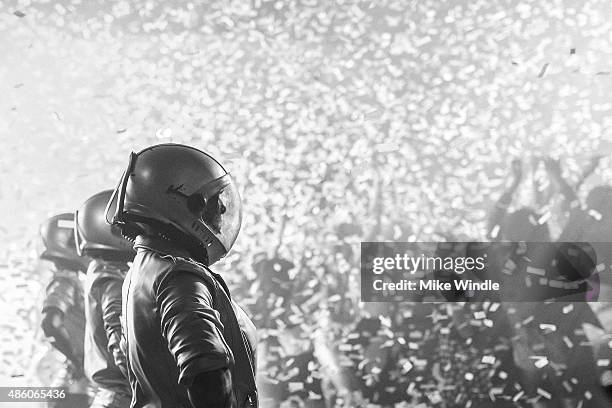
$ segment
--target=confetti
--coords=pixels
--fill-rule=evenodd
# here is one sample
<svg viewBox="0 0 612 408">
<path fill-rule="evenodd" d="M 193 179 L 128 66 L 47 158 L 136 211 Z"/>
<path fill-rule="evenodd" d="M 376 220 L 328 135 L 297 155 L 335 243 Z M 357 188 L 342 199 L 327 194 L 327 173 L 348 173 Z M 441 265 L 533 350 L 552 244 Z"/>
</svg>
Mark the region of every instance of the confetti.
<svg viewBox="0 0 612 408">
<path fill-rule="evenodd" d="M 593 209 L 590 209 L 588 212 L 589 215 L 596 220 L 599 221 L 602 219 L 602 214 L 599 212 Z"/>
<path fill-rule="evenodd" d="M 535 361 L 534 364 L 536 368 L 542 368 L 548 365 L 549 363 L 548 359 L 544 357 L 545 358 L 541 358 Z"/>
<path fill-rule="evenodd" d="M 534 274 L 540 276 L 545 276 L 546 272 L 544 269 L 540 268 L 533 267 L 531 266 L 527 266 L 526 271 L 527 273 Z"/>
<path fill-rule="evenodd" d="M 544 398 L 551 400 L 552 396 L 549 392 L 544 390 L 545 389 L 537 388 L 536 393 Z"/>
<path fill-rule="evenodd" d="M 474 318 L 477 319 L 482 319 L 486 318 L 486 313 L 483 311 L 479 311 L 474 313 Z"/>
<path fill-rule="evenodd" d="M 549 63 L 545 63 L 542 67 L 539 73 L 538 74 L 538 78 L 542 78 L 545 75 L 550 64 Z"/>
<path fill-rule="evenodd" d="M 374 311 L 359 302 L 359 242 L 367 239 L 429 241 L 451 233 L 468 241 L 489 238 L 506 240 L 507 222 L 486 222 L 508 179 L 508 159 L 525 156 L 523 179 L 507 211 L 540 204 L 534 195 L 552 193 L 550 202 L 528 219 L 530 226 L 546 225 L 557 238 L 565 218 L 553 182 L 531 193 L 534 173 L 527 155 L 562 157 L 564 174 L 575 182 L 588 155 L 595 153 L 609 127 L 610 105 L 600 97 L 608 78 L 608 22 L 601 18 L 601 7 L 586 6 L 575 12 L 563 4 L 525 2 L 508 8 L 432 2 L 299 2 L 229 2 L 219 5 L 159 3 L 137 0 L 90 8 L 73 1 L 57 7 L 33 0 L 3 21 L 8 94 L 0 134 L 8 152 L 4 177 L 16 203 L 8 202 L 10 218 L 0 228 L 2 259 L 15 274 L 1 274 L 15 290 L 0 294 L 0 306 L 17 319 L 9 322 L 0 349 L 13 353 L 0 366 L 4 376 L 24 374 L 35 353 L 16 341 L 15 333 L 33 339 L 36 352 L 49 345 L 37 338 L 39 305 L 36 296 L 46 283 L 31 277 L 36 255 L 26 241 L 33 239 L 37 220 L 60 208 L 71 208 L 86 188 L 109 188 L 130 150 L 161 142 L 188 143 L 232 160 L 231 172 L 242 190 L 244 225 L 231 254 L 215 266 L 228 280 L 236 298 L 252 312 L 266 350 L 260 365 L 268 381 L 305 399 L 320 400 L 323 394 L 316 378 L 333 378 L 309 352 L 327 348 L 326 363 L 355 375 L 366 396 L 360 406 L 376 406 L 391 394 L 410 394 L 410 406 L 428 407 L 436 400 L 447 406 L 477 407 L 497 400 L 527 403 L 534 393 L 524 394 L 511 357 L 525 341 L 526 355 L 541 355 L 533 364 L 549 363 L 536 377 L 553 370 L 560 376 L 555 388 L 545 392 L 554 399 L 567 390 L 574 400 L 585 398 L 584 385 L 567 380 L 573 366 L 550 352 L 555 347 L 565 351 L 586 344 L 584 335 L 569 329 L 582 318 L 573 304 L 557 305 L 553 318 L 522 304 L 515 307 L 493 301 L 480 309 L 458 308 L 452 311 L 410 304 L 393 313 L 391 304 Z M 532 262 L 527 285 L 548 290 L 567 287 Z M 579 211 L 590 187 L 612 177 L 606 162 L 584 184 L 569 209 Z M 505 261 L 502 278 L 524 274 L 527 258 L 517 257 Z M 275 275 L 268 283 L 253 266 L 258 256 L 270 261 L 262 268 Z M 351 239 L 338 232 L 339 223 L 348 223 L 357 231 Z M 599 208 L 587 213 L 592 221 L 605 222 L 606 214 Z M 575 32 L 589 48 L 578 53 Z M 280 257 L 296 262 L 290 274 Z M 278 227 L 283 216 L 289 221 L 281 234 Z M 388 367 L 380 364 L 392 352 Z M 601 259 L 598 272 L 607 270 Z"/>
</svg>

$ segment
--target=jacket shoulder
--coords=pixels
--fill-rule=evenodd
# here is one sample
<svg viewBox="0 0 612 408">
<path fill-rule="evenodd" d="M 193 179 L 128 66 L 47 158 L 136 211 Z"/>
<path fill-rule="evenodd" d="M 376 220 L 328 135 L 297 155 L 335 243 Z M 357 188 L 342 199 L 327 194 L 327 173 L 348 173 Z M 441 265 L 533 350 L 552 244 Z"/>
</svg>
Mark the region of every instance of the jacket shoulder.
<svg viewBox="0 0 612 408">
<path fill-rule="evenodd" d="M 107 263 L 103 261 L 95 260 L 90 263 L 87 273 L 87 280 L 89 283 L 89 285 L 99 284 L 99 283 L 108 279 L 123 280 L 127 272 L 127 265 L 120 266 L 112 263 Z"/>
<path fill-rule="evenodd" d="M 203 265 L 190 259 L 176 256 L 157 253 L 153 253 L 160 263 L 160 273 L 157 275 L 155 287 L 156 291 L 161 286 L 173 275 L 181 273 L 185 273 L 194 275 L 203 280 L 213 295 L 217 286 L 215 280 L 208 269 Z"/>
</svg>

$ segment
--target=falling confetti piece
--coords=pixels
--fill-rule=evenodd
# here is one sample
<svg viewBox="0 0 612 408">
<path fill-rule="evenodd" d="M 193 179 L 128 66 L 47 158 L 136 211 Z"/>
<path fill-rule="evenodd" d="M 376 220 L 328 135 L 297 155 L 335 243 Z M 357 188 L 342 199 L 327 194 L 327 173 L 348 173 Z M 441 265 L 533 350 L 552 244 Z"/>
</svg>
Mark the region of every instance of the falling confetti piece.
<svg viewBox="0 0 612 408">
<path fill-rule="evenodd" d="M 534 364 L 536 368 L 542 368 L 548 365 L 549 363 L 548 359 L 546 358 L 542 358 L 535 361 Z"/>
<path fill-rule="evenodd" d="M 375 148 L 377 152 L 382 153 L 387 153 L 394 152 L 399 150 L 399 146 L 397 144 L 390 142 L 386 142 L 388 143 L 382 143 L 376 146 Z"/>
<path fill-rule="evenodd" d="M 545 324 L 541 323 L 539 326 L 541 330 L 549 332 L 555 332 L 557 329 L 556 325 L 550 324 Z"/>
<path fill-rule="evenodd" d="M 521 391 L 514 395 L 514 397 L 512 399 L 513 402 L 516 402 L 520 400 L 523 396 L 525 394 L 524 391 Z"/>
<path fill-rule="evenodd" d="M 526 271 L 527 273 L 534 274 L 540 276 L 545 276 L 546 272 L 544 269 L 540 268 L 533 267 L 531 266 L 527 266 Z"/>
<path fill-rule="evenodd" d="M 542 397 L 550 400 L 552 397 L 551 393 L 548 392 L 538 387 L 536 391 L 538 395 L 542 396 Z"/>
<path fill-rule="evenodd" d="M 590 209 L 588 212 L 589 215 L 596 220 L 599 221 L 602 219 L 602 214 L 596 210 Z"/>
<path fill-rule="evenodd" d="M 545 74 L 549 66 L 549 63 L 545 63 L 542 67 L 539 73 L 538 74 L 538 78 L 542 78 Z"/>
</svg>

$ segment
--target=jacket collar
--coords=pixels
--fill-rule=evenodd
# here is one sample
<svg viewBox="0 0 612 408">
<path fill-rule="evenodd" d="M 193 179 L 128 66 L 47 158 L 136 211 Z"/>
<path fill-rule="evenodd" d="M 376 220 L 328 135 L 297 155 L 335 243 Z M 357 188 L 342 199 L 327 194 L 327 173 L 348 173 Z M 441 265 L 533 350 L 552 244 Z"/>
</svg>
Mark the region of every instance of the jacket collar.
<svg viewBox="0 0 612 408">
<path fill-rule="evenodd" d="M 161 238 L 148 235 L 140 235 L 135 239 L 134 249 L 146 249 L 166 255 L 170 255 L 176 257 L 191 258 L 191 256 L 187 250 L 181 248 L 169 241 Z"/>
<path fill-rule="evenodd" d="M 229 299 L 231 299 L 229 288 L 223 279 L 219 274 L 213 272 L 209 267 L 194 260 L 187 250 L 180 248 L 171 242 L 158 237 L 144 235 L 140 235 L 135 239 L 134 249 L 138 251 L 140 248 L 150 250 L 164 255 L 168 255 L 174 257 L 179 257 L 187 259 L 198 264 L 212 274 L 222 286 Z"/>
<path fill-rule="evenodd" d="M 113 271 L 111 270 L 118 271 L 125 273 L 129 268 L 128 262 L 110 261 L 99 259 L 93 259 L 90 263 L 88 269 L 94 272 Z"/>
</svg>

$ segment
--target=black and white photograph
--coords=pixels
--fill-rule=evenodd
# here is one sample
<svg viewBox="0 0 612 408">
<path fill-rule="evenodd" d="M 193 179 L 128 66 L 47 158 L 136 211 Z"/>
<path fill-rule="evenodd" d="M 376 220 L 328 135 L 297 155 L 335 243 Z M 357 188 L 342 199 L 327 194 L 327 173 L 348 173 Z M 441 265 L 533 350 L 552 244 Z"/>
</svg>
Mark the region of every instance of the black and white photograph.
<svg viewBox="0 0 612 408">
<path fill-rule="evenodd" d="M 612 408 L 612 1 L 601 0 L 0 0 L 0 408 Z"/>
</svg>

